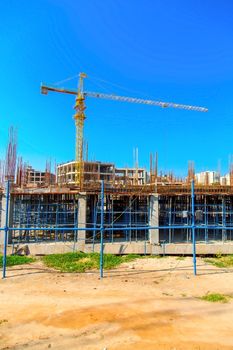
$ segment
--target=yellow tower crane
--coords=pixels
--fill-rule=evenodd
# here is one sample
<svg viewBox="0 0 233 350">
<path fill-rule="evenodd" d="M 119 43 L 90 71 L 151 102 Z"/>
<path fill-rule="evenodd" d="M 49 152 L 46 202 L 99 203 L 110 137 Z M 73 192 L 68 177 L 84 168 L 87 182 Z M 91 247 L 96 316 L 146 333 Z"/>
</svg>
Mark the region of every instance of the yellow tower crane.
<svg viewBox="0 0 233 350">
<path fill-rule="evenodd" d="M 176 108 L 201 112 L 206 112 L 209 110 L 204 107 L 193 106 L 189 105 L 179 104 L 168 102 L 164 102 L 152 100 L 148 100 L 139 98 L 135 98 L 102 93 L 84 91 L 84 80 L 88 76 L 84 73 L 80 73 L 79 76 L 78 90 L 72 90 L 63 88 L 59 88 L 49 85 L 41 84 L 41 93 L 46 95 L 50 91 L 69 94 L 76 95 L 75 106 L 75 115 L 74 115 L 76 130 L 76 152 L 75 156 L 76 168 L 76 184 L 78 188 L 82 189 L 83 179 L 83 132 L 85 116 L 85 108 L 86 110 L 85 101 L 85 97 L 91 97 L 112 100 L 134 103 L 153 105 L 165 108 Z"/>
</svg>

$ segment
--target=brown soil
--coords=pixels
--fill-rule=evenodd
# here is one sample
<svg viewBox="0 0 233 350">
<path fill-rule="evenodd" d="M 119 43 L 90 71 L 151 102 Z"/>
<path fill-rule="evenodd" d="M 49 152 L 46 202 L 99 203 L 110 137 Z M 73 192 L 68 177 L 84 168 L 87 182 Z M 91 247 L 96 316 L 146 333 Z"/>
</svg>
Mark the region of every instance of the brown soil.
<svg viewBox="0 0 233 350">
<path fill-rule="evenodd" d="M 25 266 L 17 266 L 8 270 L 8 279 L 0 281 L 0 349 L 31 349 L 36 350 L 52 348 L 57 350 L 61 349 L 104 350 L 128 349 L 159 350 L 202 350 L 233 349 L 233 298 L 228 304 L 206 302 L 196 298 L 208 292 L 217 292 L 225 294 L 233 294 L 233 269 L 219 269 L 205 264 L 203 260 L 198 259 L 198 276 L 194 277 L 192 273 L 192 259 L 178 260 L 174 257 L 159 259 L 145 259 L 122 265 L 117 269 L 105 272 L 105 278 L 101 281 L 97 271 L 81 274 L 67 274 L 51 271 L 38 262 Z"/>
</svg>

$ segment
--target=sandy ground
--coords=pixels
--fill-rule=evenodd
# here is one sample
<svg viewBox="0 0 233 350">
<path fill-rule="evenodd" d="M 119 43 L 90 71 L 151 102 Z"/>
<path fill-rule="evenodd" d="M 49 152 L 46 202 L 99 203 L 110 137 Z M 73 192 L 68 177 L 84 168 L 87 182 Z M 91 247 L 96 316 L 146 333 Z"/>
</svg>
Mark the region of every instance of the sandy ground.
<svg viewBox="0 0 233 350">
<path fill-rule="evenodd" d="M 196 298 L 208 292 L 233 293 L 233 269 L 219 269 L 206 264 L 199 258 L 198 263 L 198 276 L 194 277 L 192 273 L 192 261 L 190 257 L 180 261 L 173 257 L 166 258 L 138 260 L 107 272 L 104 279 L 100 281 L 98 272 L 91 272 L 83 274 L 68 274 L 60 273 L 47 269 L 39 262 L 28 265 L 15 267 L 8 270 L 8 279 L 0 281 L 0 349 L 31 349 L 35 350 L 52 348 L 56 349 L 111 350 L 121 349 L 166 350 L 202 350 L 233 349 L 233 299 L 227 304 L 205 302 Z"/>
</svg>

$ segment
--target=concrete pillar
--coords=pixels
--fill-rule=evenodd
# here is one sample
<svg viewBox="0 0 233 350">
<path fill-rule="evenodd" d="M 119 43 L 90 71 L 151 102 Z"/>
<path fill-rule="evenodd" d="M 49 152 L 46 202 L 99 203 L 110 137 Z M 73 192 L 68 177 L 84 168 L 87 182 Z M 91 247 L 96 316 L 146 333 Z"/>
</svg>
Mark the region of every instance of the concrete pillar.
<svg viewBox="0 0 233 350">
<path fill-rule="evenodd" d="M 5 225 L 5 209 L 4 211 L 6 204 L 6 199 L 3 193 L 2 192 L 0 199 L 0 226 L 2 229 Z M 0 246 L 2 246 L 4 242 L 4 231 L 0 231 Z"/>
<path fill-rule="evenodd" d="M 150 201 L 149 220 L 149 225 L 152 226 L 158 226 L 159 224 L 159 213 L 158 198 L 158 194 L 155 193 L 150 196 Z M 149 233 L 150 241 L 151 244 L 158 244 L 159 242 L 159 230 L 157 229 L 151 229 Z"/>
<path fill-rule="evenodd" d="M 86 193 L 83 192 L 82 194 L 81 192 L 78 201 L 79 201 L 78 208 L 78 228 L 82 228 L 86 227 L 86 211 L 87 203 Z M 85 245 L 86 232 L 85 230 L 82 230 L 78 231 L 78 246 L 81 251 L 84 251 Z"/>
<path fill-rule="evenodd" d="M 5 227 L 6 206 L 6 187 L 0 198 L 1 203 L 0 206 L 1 211 L 0 214 L 0 227 L 3 228 Z M 13 223 L 13 203 L 11 199 L 9 200 L 9 204 L 8 211 L 9 209 L 8 216 L 8 226 L 11 227 L 12 227 Z M 4 243 L 4 236 L 5 232 L 4 231 L 0 231 L 0 245 L 3 245 Z M 12 243 L 12 232 L 8 231 L 8 244 Z"/>
</svg>

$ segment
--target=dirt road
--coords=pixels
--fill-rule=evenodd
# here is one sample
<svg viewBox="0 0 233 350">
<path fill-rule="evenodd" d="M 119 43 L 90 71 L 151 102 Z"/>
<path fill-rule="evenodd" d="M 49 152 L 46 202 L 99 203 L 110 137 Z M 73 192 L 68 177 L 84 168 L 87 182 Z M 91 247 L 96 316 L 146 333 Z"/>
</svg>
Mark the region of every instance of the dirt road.
<svg viewBox="0 0 233 350">
<path fill-rule="evenodd" d="M 208 292 L 217 292 L 227 294 L 233 294 L 233 269 L 224 270 L 205 264 L 203 260 L 198 259 L 198 276 L 194 277 L 192 273 L 192 259 L 178 260 L 174 257 L 167 258 L 138 260 L 107 272 L 104 279 L 100 280 L 97 271 L 83 274 L 67 274 L 55 272 L 45 267 L 39 262 L 28 265 L 14 267 L 8 270 L 8 279 L 0 281 L 0 349 L 47 349 L 114 350 L 119 349 L 168 350 L 202 350 L 233 349 L 233 299 L 227 304 L 206 302 L 196 298 Z"/>
</svg>

